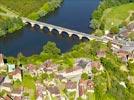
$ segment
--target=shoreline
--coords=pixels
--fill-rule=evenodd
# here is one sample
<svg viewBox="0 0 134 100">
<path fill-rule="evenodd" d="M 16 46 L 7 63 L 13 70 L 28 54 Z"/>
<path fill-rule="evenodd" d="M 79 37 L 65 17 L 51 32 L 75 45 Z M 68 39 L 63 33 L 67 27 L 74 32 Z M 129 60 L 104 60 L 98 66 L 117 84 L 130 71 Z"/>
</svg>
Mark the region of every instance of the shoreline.
<svg viewBox="0 0 134 100">
<path fill-rule="evenodd" d="M 61 6 L 61 4 L 65 1 L 63 0 L 59 0 L 56 6 L 53 7 L 53 6 L 55 3 L 55 1 L 48 2 L 50 1 L 46 2 L 41 8 L 38 8 L 40 9 L 36 12 L 33 12 L 30 14 L 25 18 L 30 18 L 30 19 L 35 20 L 39 20 L 40 18 L 45 16 L 54 11 Z M 1 31 L 2 30 L 3 33 L 4 34 L 0 35 L 0 39 L 2 37 L 6 37 L 7 34 L 13 34 L 14 32 L 19 30 L 23 28 L 24 26 L 25 28 L 25 25 L 22 21 L 21 19 L 21 21 L 17 28 L 16 29 L 13 27 L 12 27 L 8 29 L 13 31 L 8 31 L 3 29 L 4 26 L 0 27 Z M 50 4 L 48 5 L 52 4 L 51 7 L 52 5 L 53 9 L 47 12 L 45 9 L 42 8 L 45 8 L 47 3 L 48 4 Z M 17 15 L 17 16 L 12 17 L 8 16 L 10 17 L 5 20 L 9 21 L 7 20 L 12 20 L 14 18 L 17 20 L 22 18 L 20 17 L 24 17 L 22 16 Z M 14 23 L 15 22 L 11 23 L 13 26 Z M 6 21 L 3 21 L 2 24 L 4 23 L 5 24 L 4 22 Z M 33 13 L 34 13 L 34 16 L 32 16 Z M 40 14 L 45 13 L 42 15 Z M 10 11 L 13 12 L 15 11 Z M 51 9 L 50 7 L 49 9 Z M 29 17 L 31 16 L 31 18 Z M 41 11 L 42 10 L 42 13 Z"/>
</svg>

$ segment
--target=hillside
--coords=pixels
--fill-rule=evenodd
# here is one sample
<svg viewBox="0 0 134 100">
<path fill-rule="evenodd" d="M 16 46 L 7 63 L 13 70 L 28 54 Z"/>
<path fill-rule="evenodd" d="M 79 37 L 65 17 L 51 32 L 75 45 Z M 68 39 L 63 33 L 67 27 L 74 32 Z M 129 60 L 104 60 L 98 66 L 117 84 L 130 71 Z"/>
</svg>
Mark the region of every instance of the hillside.
<svg viewBox="0 0 134 100">
<path fill-rule="evenodd" d="M 134 12 L 134 3 L 129 3 L 131 4 L 124 4 L 120 6 L 110 8 L 105 10 L 101 19 L 101 21 L 103 21 L 105 25 L 105 29 L 109 29 L 108 30 L 112 27 L 114 26 L 112 25 L 117 26 L 118 26 L 124 21 L 130 21 L 126 19 L 130 16 L 130 15 L 133 10 Z"/>
<path fill-rule="evenodd" d="M 35 11 L 35 12 L 39 10 L 48 0 L 0 0 L 0 4 L 3 5 L 9 9 L 10 9 L 18 13 L 19 15 L 24 16 L 28 16 L 30 13 Z"/>
</svg>

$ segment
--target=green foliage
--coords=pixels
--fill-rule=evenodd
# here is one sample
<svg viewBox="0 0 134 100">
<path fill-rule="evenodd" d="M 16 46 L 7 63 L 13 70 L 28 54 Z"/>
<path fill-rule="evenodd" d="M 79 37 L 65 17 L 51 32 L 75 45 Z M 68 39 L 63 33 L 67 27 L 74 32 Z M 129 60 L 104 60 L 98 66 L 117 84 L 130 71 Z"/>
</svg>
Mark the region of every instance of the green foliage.
<svg viewBox="0 0 134 100">
<path fill-rule="evenodd" d="M 117 34 L 119 32 L 119 28 L 117 26 L 113 26 L 112 28 L 111 26 L 110 32 L 113 34 Z"/>
<path fill-rule="evenodd" d="M 39 10 L 39 8 L 43 6 L 43 4 L 44 4 L 49 0 L 0 0 L 0 4 L 1 4 L 5 6 L 11 10 L 22 16 L 28 16 L 30 13 L 35 12 Z"/>
<path fill-rule="evenodd" d="M 23 78 L 23 83 L 22 83 L 25 89 L 26 88 L 31 89 L 35 89 L 35 82 L 33 78 L 29 75 L 24 75 Z"/>
<path fill-rule="evenodd" d="M 0 28 L 0 36 L 2 36 L 6 34 L 4 30 Z"/>
<path fill-rule="evenodd" d="M 34 12 L 30 14 L 29 17 L 31 19 L 36 20 L 40 18 L 40 16 L 36 13 Z"/>
<path fill-rule="evenodd" d="M 109 13 L 110 11 L 108 9 L 113 7 L 120 6 L 120 5 L 129 3 L 134 2 L 133 0 L 102 0 L 100 4 L 97 9 L 93 12 L 92 16 L 91 27 L 94 29 L 99 29 L 97 28 L 104 29 L 100 27 L 102 26 L 102 23 L 104 23 L 104 28 L 105 26 L 109 26 L 111 23 L 110 24 L 108 23 L 109 24 L 105 25 L 106 24 L 105 20 L 109 22 L 111 22 L 114 20 L 117 21 L 118 25 L 119 24 L 117 20 L 114 19 L 117 18 L 118 15 L 120 15 L 119 20 L 121 16 L 121 18 L 123 18 L 127 15 L 129 14 L 127 13 L 124 13 L 124 10 L 126 12 L 127 10 L 125 7 L 120 9 L 120 10 L 113 10 L 118 13 L 114 14 Z M 105 18 L 101 18 L 105 15 L 106 16 Z M 132 10 L 133 6 L 132 8 L 133 4 L 131 7 Z M 129 5 L 127 8 L 130 8 Z M 107 18 L 111 18 L 109 17 L 113 17 L 110 19 Z M 121 9 L 122 12 L 120 12 Z M 108 13 L 109 15 L 109 16 L 107 15 Z M 115 15 L 115 18 L 112 18 L 114 17 Z M 126 15 L 124 16 L 124 14 Z M 109 11 L 106 11 L 107 10 Z"/>
<path fill-rule="evenodd" d="M 134 62 L 129 61 L 128 64 L 127 68 L 128 68 L 130 75 L 133 75 L 134 77 Z"/>
<path fill-rule="evenodd" d="M 104 35 L 104 32 L 102 30 L 98 29 L 96 29 L 94 33 L 96 36 L 100 36 L 99 37 Z"/>
<path fill-rule="evenodd" d="M 131 32 L 128 37 L 128 39 L 129 37 L 131 41 L 134 41 L 134 32 Z"/>
<path fill-rule="evenodd" d="M 43 73 L 41 76 L 42 80 L 47 79 L 48 78 L 48 74 L 47 73 Z"/>
<path fill-rule="evenodd" d="M 7 19 L 1 22 L 0 25 L 0 36 L 2 36 L 8 33 L 11 33 L 15 31 L 16 30 L 18 30 L 22 28 L 23 26 L 23 24 L 20 18 L 7 18 Z"/>
<path fill-rule="evenodd" d="M 83 80 L 87 80 L 89 77 L 87 73 L 82 73 L 81 77 Z"/>
<path fill-rule="evenodd" d="M 94 66 L 92 69 L 92 73 L 94 74 L 98 72 L 96 68 Z"/>
<path fill-rule="evenodd" d="M 57 57 L 60 53 L 61 55 L 61 52 L 59 48 L 57 48 L 56 43 L 52 42 L 48 42 L 43 48 L 43 50 L 42 54 L 45 53 L 50 55 L 54 57 Z"/>
<path fill-rule="evenodd" d="M 30 16 L 27 16 L 31 19 L 36 20 L 43 16 L 44 16 L 50 12 L 54 11 L 57 7 L 58 8 L 63 0 L 52 0 L 47 2 L 39 9 L 39 10 L 28 15 Z"/>
<path fill-rule="evenodd" d="M 20 81 L 19 80 L 15 80 L 17 81 L 14 81 L 13 88 L 16 89 L 20 88 L 21 84 L 22 85 Z"/>
<path fill-rule="evenodd" d="M 134 19 L 134 13 L 132 13 L 132 15 L 130 17 L 130 21 L 133 21 Z"/>
<path fill-rule="evenodd" d="M 131 11 L 133 11 L 134 9 L 134 3 L 130 3 L 128 4 L 124 4 L 116 7 L 112 7 L 108 9 L 105 10 L 101 19 L 102 20 L 100 21 L 105 23 L 105 30 L 110 30 L 113 26 L 122 27 L 123 23 L 122 25 L 122 22 L 128 22 L 126 23 L 130 22 Z"/>
<path fill-rule="evenodd" d="M 34 20 L 36 20 L 43 16 L 44 16 L 48 13 L 55 10 L 55 9 L 59 7 L 62 1 L 63 0 L 50 0 L 52 1 L 46 0 L 20 0 L 22 1 L 14 0 L 1 0 L 0 3 L 1 8 L 4 7 L 3 9 L 7 9 L 5 11 L 8 11 L 5 13 L 9 14 L 12 14 L 12 12 L 16 14 L 17 15 L 22 16 L 26 16 Z M 1 19 L 1 16 L 0 18 L 0 36 L 2 36 L 8 33 L 12 33 L 17 30 L 21 29 L 23 26 L 23 24 L 20 18 L 5 18 L 5 17 Z M 0 9 L 0 12 L 4 13 L 3 10 Z"/>
</svg>

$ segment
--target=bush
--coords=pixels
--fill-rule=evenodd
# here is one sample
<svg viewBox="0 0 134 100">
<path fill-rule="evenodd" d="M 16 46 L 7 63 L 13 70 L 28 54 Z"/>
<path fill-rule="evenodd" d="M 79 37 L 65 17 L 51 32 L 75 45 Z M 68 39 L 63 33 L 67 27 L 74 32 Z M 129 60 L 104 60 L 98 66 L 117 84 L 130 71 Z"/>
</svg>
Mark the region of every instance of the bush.
<svg viewBox="0 0 134 100">
<path fill-rule="evenodd" d="M 81 77 L 83 80 L 87 80 L 89 77 L 87 73 L 83 73 L 81 76 Z"/>
</svg>

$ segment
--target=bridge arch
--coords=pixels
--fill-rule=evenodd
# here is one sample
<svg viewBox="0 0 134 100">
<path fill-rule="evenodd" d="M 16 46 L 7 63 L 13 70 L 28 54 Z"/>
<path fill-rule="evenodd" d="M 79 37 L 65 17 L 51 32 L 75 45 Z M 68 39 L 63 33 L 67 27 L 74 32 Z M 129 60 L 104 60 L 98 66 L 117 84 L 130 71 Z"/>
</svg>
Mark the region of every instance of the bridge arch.
<svg viewBox="0 0 134 100">
<path fill-rule="evenodd" d="M 50 32 L 49 28 L 46 26 L 44 26 L 42 30 L 49 32 Z"/>
<path fill-rule="evenodd" d="M 40 25 L 36 24 L 35 23 L 33 27 L 38 28 L 36 29 L 40 29 Z"/>
<path fill-rule="evenodd" d="M 74 39 L 76 39 L 80 40 L 79 36 L 77 34 L 73 34 L 70 36 Z"/>
<path fill-rule="evenodd" d="M 84 41 L 89 41 L 91 40 L 87 37 L 85 37 L 83 36 L 81 40 Z"/>
<path fill-rule="evenodd" d="M 58 29 L 54 28 L 50 31 L 50 32 L 56 35 L 59 35 L 59 33 Z"/>
<path fill-rule="evenodd" d="M 32 26 L 31 25 L 31 23 L 26 21 L 27 22 L 23 22 L 24 24 Z"/>
<path fill-rule="evenodd" d="M 64 37 L 69 37 L 69 36 L 68 32 L 64 31 L 61 31 L 60 34 Z"/>
</svg>

